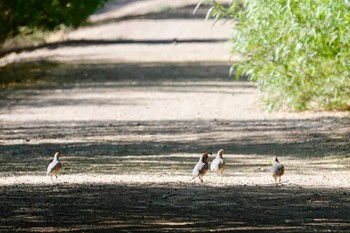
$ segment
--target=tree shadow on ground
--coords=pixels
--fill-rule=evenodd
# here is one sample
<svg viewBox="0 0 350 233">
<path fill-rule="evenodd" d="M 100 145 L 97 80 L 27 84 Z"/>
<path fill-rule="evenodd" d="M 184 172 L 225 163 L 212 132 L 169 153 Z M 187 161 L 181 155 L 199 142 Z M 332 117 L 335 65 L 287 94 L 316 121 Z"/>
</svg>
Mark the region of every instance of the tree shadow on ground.
<svg viewBox="0 0 350 233">
<path fill-rule="evenodd" d="M 228 62 L 197 62 L 175 63 L 168 62 L 160 63 L 122 63 L 116 64 L 108 63 L 86 64 L 75 63 L 69 64 L 54 62 L 40 61 L 42 62 L 27 62 L 12 64 L 0 68 L 0 87 L 4 87 L 0 94 L 2 98 L 6 97 L 6 87 L 27 88 L 51 89 L 60 86 L 60 88 L 74 88 L 79 84 L 84 84 L 88 87 L 94 85 L 102 85 L 103 82 L 107 85 L 117 84 L 121 82 L 129 82 L 125 85 L 133 86 L 138 84 L 147 85 L 158 85 L 162 82 L 174 82 L 185 81 L 189 82 L 204 81 L 235 81 L 234 74 L 229 75 L 229 69 L 232 64 Z M 242 77 L 239 81 L 247 81 L 246 77 Z"/>
<path fill-rule="evenodd" d="M 195 44 L 221 43 L 229 41 L 227 38 L 223 38 L 217 39 L 216 38 L 210 39 L 178 39 L 174 38 L 172 39 L 112 39 L 114 40 L 108 39 L 91 39 L 69 40 L 48 43 L 37 45 L 25 47 L 13 48 L 8 49 L 0 50 L 0 58 L 5 56 L 11 53 L 15 53 L 32 52 L 39 49 L 44 49 L 53 50 L 58 48 L 67 47 L 77 47 L 92 46 L 115 45 L 137 44 L 156 45 L 175 44 L 173 45 L 180 44 Z"/>
<path fill-rule="evenodd" d="M 29 185 L 13 186 L 0 186 L 0 192 L 3 196 L 0 200 L 0 228 L 1 232 L 45 232 L 49 231 L 70 232 L 190 232 L 209 232 L 213 231 L 226 232 L 269 232 L 273 231 L 294 232 L 324 231 L 343 232 L 349 229 L 350 204 L 349 189 L 338 189 L 304 188 L 292 186 L 236 186 L 214 187 L 196 184 L 148 184 L 143 186 L 126 183 L 122 184 L 104 185 L 99 184 L 53 185 L 34 186 Z"/>
<path fill-rule="evenodd" d="M 0 146 L 2 173 L 37 174 L 42 172 L 52 154 L 57 150 L 61 151 L 64 157 L 72 166 L 67 171 L 77 173 L 86 171 L 102 173 L 127 171 L 125 164 L 127 163 L 129 167 L 139 167 L 142 161 L 143 169 L 156 171 L 168 166 L 173 161 L 172 168 L 182 170 L 191 170 L 195 158 L 186 156 L 192 154 L 199 154 L 204 151 L 210 151 L 214 153 L 221 148 L 225 149 L 226 154 L 254 156 L 269 159 L 272 155 L 287 156 L 303 159 L 330 156 L 345 160 L 339 161 L 344 166 L 350 167 L 347 163 L 349 139 L 348 130 L 350 118 L 342 118 L 322 117 L 314 119 L 261 120 L 229 121 L 218 120 L 176 121 L 149 121 L 69 122 L 34 123 L 21 126 L 17 124 L 2 126 L 1 136 L 3 141 L 14 142 Z M 181 154 L 181 157 L 168 157 L 173 154 Z M 148 156 L 159 156 L 154 164 L 154 158 Z M 249 166 L 260 166 L 253 163 Z"/>
</svg>

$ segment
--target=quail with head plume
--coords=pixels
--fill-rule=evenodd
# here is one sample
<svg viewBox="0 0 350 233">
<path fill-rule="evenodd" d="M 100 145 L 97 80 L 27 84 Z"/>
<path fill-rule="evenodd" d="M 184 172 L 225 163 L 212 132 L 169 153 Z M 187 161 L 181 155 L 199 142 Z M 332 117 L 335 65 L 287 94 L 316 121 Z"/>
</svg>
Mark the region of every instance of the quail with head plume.
<svg viewBox="0 0 350 233">
<path fill-rule="evenodd" d="M 47 170 L 47 176 L 48 174 L 51 178 L 52 181 L 52 176 L 56 176 L 57 179 L 59 173 L 60 173 L 62 166 L 61 161 L 60 163 L 59 158 L 61 154 L 60 152 L 56 152 L 54 155 L 54 158 L 52 162 L 48 165 Z"/>
<path fill-rule="evenodd" d="M 199 160 L 193 169 L 192 174 L 192 179 L 195 179 L 197 177 L 202 181 L 200 182 L 204 182 L 203 180 L 203 176 L 205 175 L 209 168 L 208 159 L 209 154 L 213 154 L 210 152 L 206 152 L 201 155 Z"/>
<path fill-rule="evenodd" d="M 275 155 L 273 158 L 272 171 L 272 175 L 275 180 L 275 183 L 277 183 L 277 177 L 279 181 L 280 183 L 281 181 L 281 176 L 285 175 L 284 174 L 284 166 L 280 163 L 279 162 L 279 161 Z"/>
<path fill-rule="evenodd" d="M 216 157 L 211 163 L 211 167 L 210 165 L 211 171 L 216 172 L 218 172 L 219 171 L 221 175 L 222 175 L 225 169 L 225 163 L 223 159 L 224 149 L 220 149 L 217 153 Z"/>
</svg>

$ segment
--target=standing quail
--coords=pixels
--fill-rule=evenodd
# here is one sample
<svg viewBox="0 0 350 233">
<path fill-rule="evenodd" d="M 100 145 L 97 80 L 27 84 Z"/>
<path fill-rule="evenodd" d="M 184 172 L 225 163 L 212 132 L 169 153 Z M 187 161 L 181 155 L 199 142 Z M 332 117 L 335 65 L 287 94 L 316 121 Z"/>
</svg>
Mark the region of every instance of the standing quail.
<svg viewBox="0 0 350 233">
<path fill-rule="evenodd" d="M 52 176 L 56 176 L 57 179 L 59 173 L 60 173 L 62 165 L 60 161 L 59 162 L 59 157 L 61 154 L 60 152 L 56 152 L 54 156 L 54 158 L 52 162 L 48 165 L 47 171 L 47 175 L 50 175 L 52 181 Z"/>
<path fill-rule="evenodd" d="M 192 179 L 195 179 L 197 177 L 202 181 L 200 182 L 204 182 L 203 180 L 203 176 L 205 175 L 209 168 L 208 159 L 209 154 L 213 154 L 210 152 L 206 152 L 202 155 L 201 155 L 199 160 L 195 166 L 192 172 Z"/>
<path fill-rule="evenodd" d="M 211 163 L 211 167 L 210 165 L 211 171 L 216 172 L 218 172 L 219 171 L 221 175 L 222 175 L 225 169 L 225 163 L 223 159 L 223 157 L 224 149 L 220 149 L 217 153 L 216 157 Z"/>
<path fill-rule="evenodd" d="M 273 159 L 272 171 L 272 175 L 275 180 L 275 183 L 277 183 L 277 178 L 279 178 L 279 182 L 281 182 L 281 176 L 285 175 L 284 174 L 284 166 L 281 164 L 279 162 L 276 156 L 274 156 Z"/>
</svg>

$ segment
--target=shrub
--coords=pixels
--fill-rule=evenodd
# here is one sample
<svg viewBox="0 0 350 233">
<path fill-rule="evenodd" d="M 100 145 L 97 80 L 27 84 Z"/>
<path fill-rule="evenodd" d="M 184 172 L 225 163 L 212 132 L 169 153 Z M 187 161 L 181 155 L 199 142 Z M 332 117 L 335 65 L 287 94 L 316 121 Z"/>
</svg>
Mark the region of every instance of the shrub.
<svg viewBox="0 0 350 233">
<path fill-rule="evenodd" d="M 350 104 L 349 96 L 350 90 L 349 66 L 350 62 L 350 2 L 346 0 L 311 0 L 307 1 L 295 0 L 249 0 L 238 2 L 233 2 L 229 5 L 225 6 L 213 0 L 206 0 L 205 4 L 212 4 L 207 16 L 219 19 L 225 18 L 229 20 L 234 20 L 232 39 L 232 54 L 240 55 L 242 60 L 232 66 L 237 76 L 247 75 L 249 79 L 255 81 L 262 92 L 262 98 L 268 111 L 274 108 L 287 108 L 291 110 L 350 110 Z"/>
</svg>

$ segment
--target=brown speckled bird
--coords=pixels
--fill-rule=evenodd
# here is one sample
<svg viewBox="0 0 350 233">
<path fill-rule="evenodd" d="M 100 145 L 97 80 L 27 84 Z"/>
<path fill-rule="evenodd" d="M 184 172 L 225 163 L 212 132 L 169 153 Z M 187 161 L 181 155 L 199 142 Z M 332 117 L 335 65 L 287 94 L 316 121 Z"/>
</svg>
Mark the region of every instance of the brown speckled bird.
<svg viewBox="0 0 350 233">
<path fill-rule="evenodd" d="M 211 171 L 216 172 L 218 172 L 219 171 L 221 175 L 222 175 L 225 169 L 225 163 L 223 159 L 223 157 L 224 149 L 220 149 L 217 153 L 216 157 L 211 163 L 211 167 L 210 165 Z"/>
<path fill-rule="evenodd" d="M 277 183 L 277 177 L 279 180 L 280 183 L 281 181 L 281 176 L 285 175 L 284 174 L 284 166 L 280 163 L 279 162 L 276 156 L 274 156 L 273 159 L 272 171 L 272 175 L 275 180 L 275 183 Z"/>
<path fill-rule="evenodd" d="M 56 152 L 54 155 L 54 158 L 52 162 L 48 165 L 47 170 L 47 176 L 48 174 L 51 178 L 52 181 L 52 176 L 56 176 L 57 179 L 59 173 L 60 173 L 62 166 L 61 161 L 60 163 L 59 158 L 61 154 L 60 152 Z"/>
<path fill-rule="evenodd" d="M 213 154 L 210 152 L 206 152 L 202 155 L 201 155 L 199 160 L 195 166 L 192 172 L 192 179 L 195 179 L 197 177 L 202 181 L 200 182 L 204 182 L 203 180 L 203 176 L 205 175 L 209 168 L 208 159 L 209 154 Z"/>
</svg>

